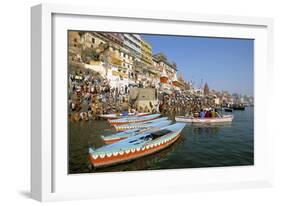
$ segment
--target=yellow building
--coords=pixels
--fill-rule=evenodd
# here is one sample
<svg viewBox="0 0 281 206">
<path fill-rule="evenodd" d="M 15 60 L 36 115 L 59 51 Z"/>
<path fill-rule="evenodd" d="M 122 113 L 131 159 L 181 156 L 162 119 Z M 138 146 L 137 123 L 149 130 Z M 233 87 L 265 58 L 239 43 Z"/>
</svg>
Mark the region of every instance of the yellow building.
<svg viewBox="0 0 281 206">
<path fill-rule="evenodd" d="M 144 65 L 148 65 L 151 66 L 152 64 L 152 49 L 149 43 L 145 41 L 142 38 L 141 40 L 141 61 Z"/>
<path fill-rule="evenodd" d="M 106 42 L 95 33 L 90 32 L 86 32 L 86 34 L 85 32 L 81 38 L 81 42 L 83 46 L 83 49 L 89 48 L 92 49 L 94 49 L 101 45 L 99 44 L 103 44 Z"/>
<path fill-rule="evenodd" d="M 69 58 L 70 56 L 73 60 L 77 58 L 77 56 L 80 56 L 81 52 L 81 37 L 79 33 L 80 32 L 75 31 L 71 31 L 68 33 L 69 47 Z"/>
</svg>

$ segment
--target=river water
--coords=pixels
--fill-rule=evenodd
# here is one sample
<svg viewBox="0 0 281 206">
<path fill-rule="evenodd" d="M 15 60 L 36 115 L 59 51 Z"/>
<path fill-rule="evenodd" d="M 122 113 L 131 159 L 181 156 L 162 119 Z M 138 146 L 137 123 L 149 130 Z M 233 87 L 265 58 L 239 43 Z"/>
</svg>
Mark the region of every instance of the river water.
<svg viewBox="0 0 281 206">
<path fill-rule="evenodd" d="M 104 144 L 100 136 L 110 134 L 115 132 L 113 128 L 109 126 L 109 122 L 101 120 L 84 122 L 69 122 L 68 127 L 69 137 L 68 142 L 69 174 L 96 172 L 132 171 L 141 170 L 167 169 L 188 168 L 210 167 L 229 166 L 254 165 L 254 107 L 247 107 L 245 111 L 233 111 L 234 119 L 232 123 L 211 125 L 198 125 L 190 124 L 185 127 L 180 138 L 171 146 L 157 153 L 126 163 L 110 167 L 93 170 L 89 170 L 88 153 L 88 146 L 92 145 L 96 148 L 100 147 Z"/>
</svg>

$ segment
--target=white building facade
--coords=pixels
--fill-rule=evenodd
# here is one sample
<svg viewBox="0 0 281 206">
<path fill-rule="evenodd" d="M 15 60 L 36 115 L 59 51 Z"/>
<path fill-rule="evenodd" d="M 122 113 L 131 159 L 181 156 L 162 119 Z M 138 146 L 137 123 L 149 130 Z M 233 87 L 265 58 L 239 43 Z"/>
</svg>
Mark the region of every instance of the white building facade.
<svg viewBox="0 0 281 206">
<path fill-rule="evenodd" d="M 137 34 L 124 34 L 124 47 L 130 51 L 134 55 L 135 59 L 135 60 L 139 61 L 141 57 L 141 36 Z"/>
</svg>

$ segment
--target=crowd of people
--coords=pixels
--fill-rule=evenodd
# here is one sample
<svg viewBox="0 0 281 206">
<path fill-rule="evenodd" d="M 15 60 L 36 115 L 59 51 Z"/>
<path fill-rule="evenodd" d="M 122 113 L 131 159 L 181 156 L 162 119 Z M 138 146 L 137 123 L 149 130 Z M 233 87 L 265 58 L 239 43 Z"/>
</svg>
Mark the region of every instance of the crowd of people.
<svg viewBox="0 0 281 206">
<path fill-rule="evenodd" d="M 108 79 L 103 78 L 99 75 L 89 71 L 83 71 L 85 72 L 79 71 L 75 71 L 69 72 L 68 81 L 68 92 L 69 116 L 71 120 L 77 121 L 82 120 L 97 119 L 100 114 L 112 113 L 121 112 L 128 109 L 128 89 L 126 86 L 121 89 L 117 88 L 111 88 Z"/>
<path fill-rule="evenodd" d="M 158 101 L 157 108 L 152 111 L 147 108 L 137 107 L 129 99 L 129 94 L 130 88 L 126 85 L 120 88 L 116 87 L 110 87 L 110 80 L 104 78 L 92 71 L 74 70 L 70 71 L 68 76 L 69 118 L 74 121 L 95 119 L 99 119 L 99 115 L 114 113 L 127 113 L 132 111 L 143 112 L 159 112 L 165 115 L 183 115 L 194 116 L 196 117 L 201 115 L 201 110 L 204 108 L 213 108 L 212 102 L 190 94 L 190 92 L 183 90 L 171 90 L 169 94 L 165 93 L 164 91 L 158 90 Z M 209 112 L 205 112 L 203 117 L 209 116 Z M 211 116 L 213 115 L 210 111 Z"/>
</svg>

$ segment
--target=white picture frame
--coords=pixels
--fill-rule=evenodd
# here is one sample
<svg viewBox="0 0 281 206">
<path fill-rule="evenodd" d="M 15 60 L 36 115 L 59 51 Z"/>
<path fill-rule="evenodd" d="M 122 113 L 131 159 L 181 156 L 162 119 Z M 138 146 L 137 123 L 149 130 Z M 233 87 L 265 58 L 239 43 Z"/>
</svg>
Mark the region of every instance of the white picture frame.
<svg viewBox="0 0 281 206">
<path fill-rule="evenodd" d="M 270 108 L 273 103 L 270 91 L 273 87 L 271 80 L 273 76 L 273 20 L 268 18 L 246 17 L 181 13 L 171 13 L 133 10 L 106 8 L 96 8 L 90 7 L 50 4 L 41 4 L 31 8 L 31 40 L 32 58 L 31 111 L 31 150 L 31 197 L 37 200 L 44 201 L 106 197 L 142 194 L 199 191 L 207 191 L 217 189 L 232 189 L 258 187 L 267 187 L 273 185 L 273 141 L 274 135 L 268 123 Z M 255 166 L 190 169 L 112 173 L 71 175 L 67 175 L 66 155 L 66 124 L 62 118 L 66 119 L 64 105 L 66 79 L 65 66 L 67 49 L 65 30 L 74 29 L 94 30 L 95 26 L 108 31 L 133 32 L 143 32 L 221 37 L 244 38 L 254 38 L 256 42 L 254 55 L 255 67 L 255 90 L 255 113 L 260 114 L 255 117 Z M 164 26 L 175 27 L 172 31 Z M 157 24 L 157 30 L 152 26 Z M 262 86 L 265 82 L 267 87 Z"/>
</svg>

